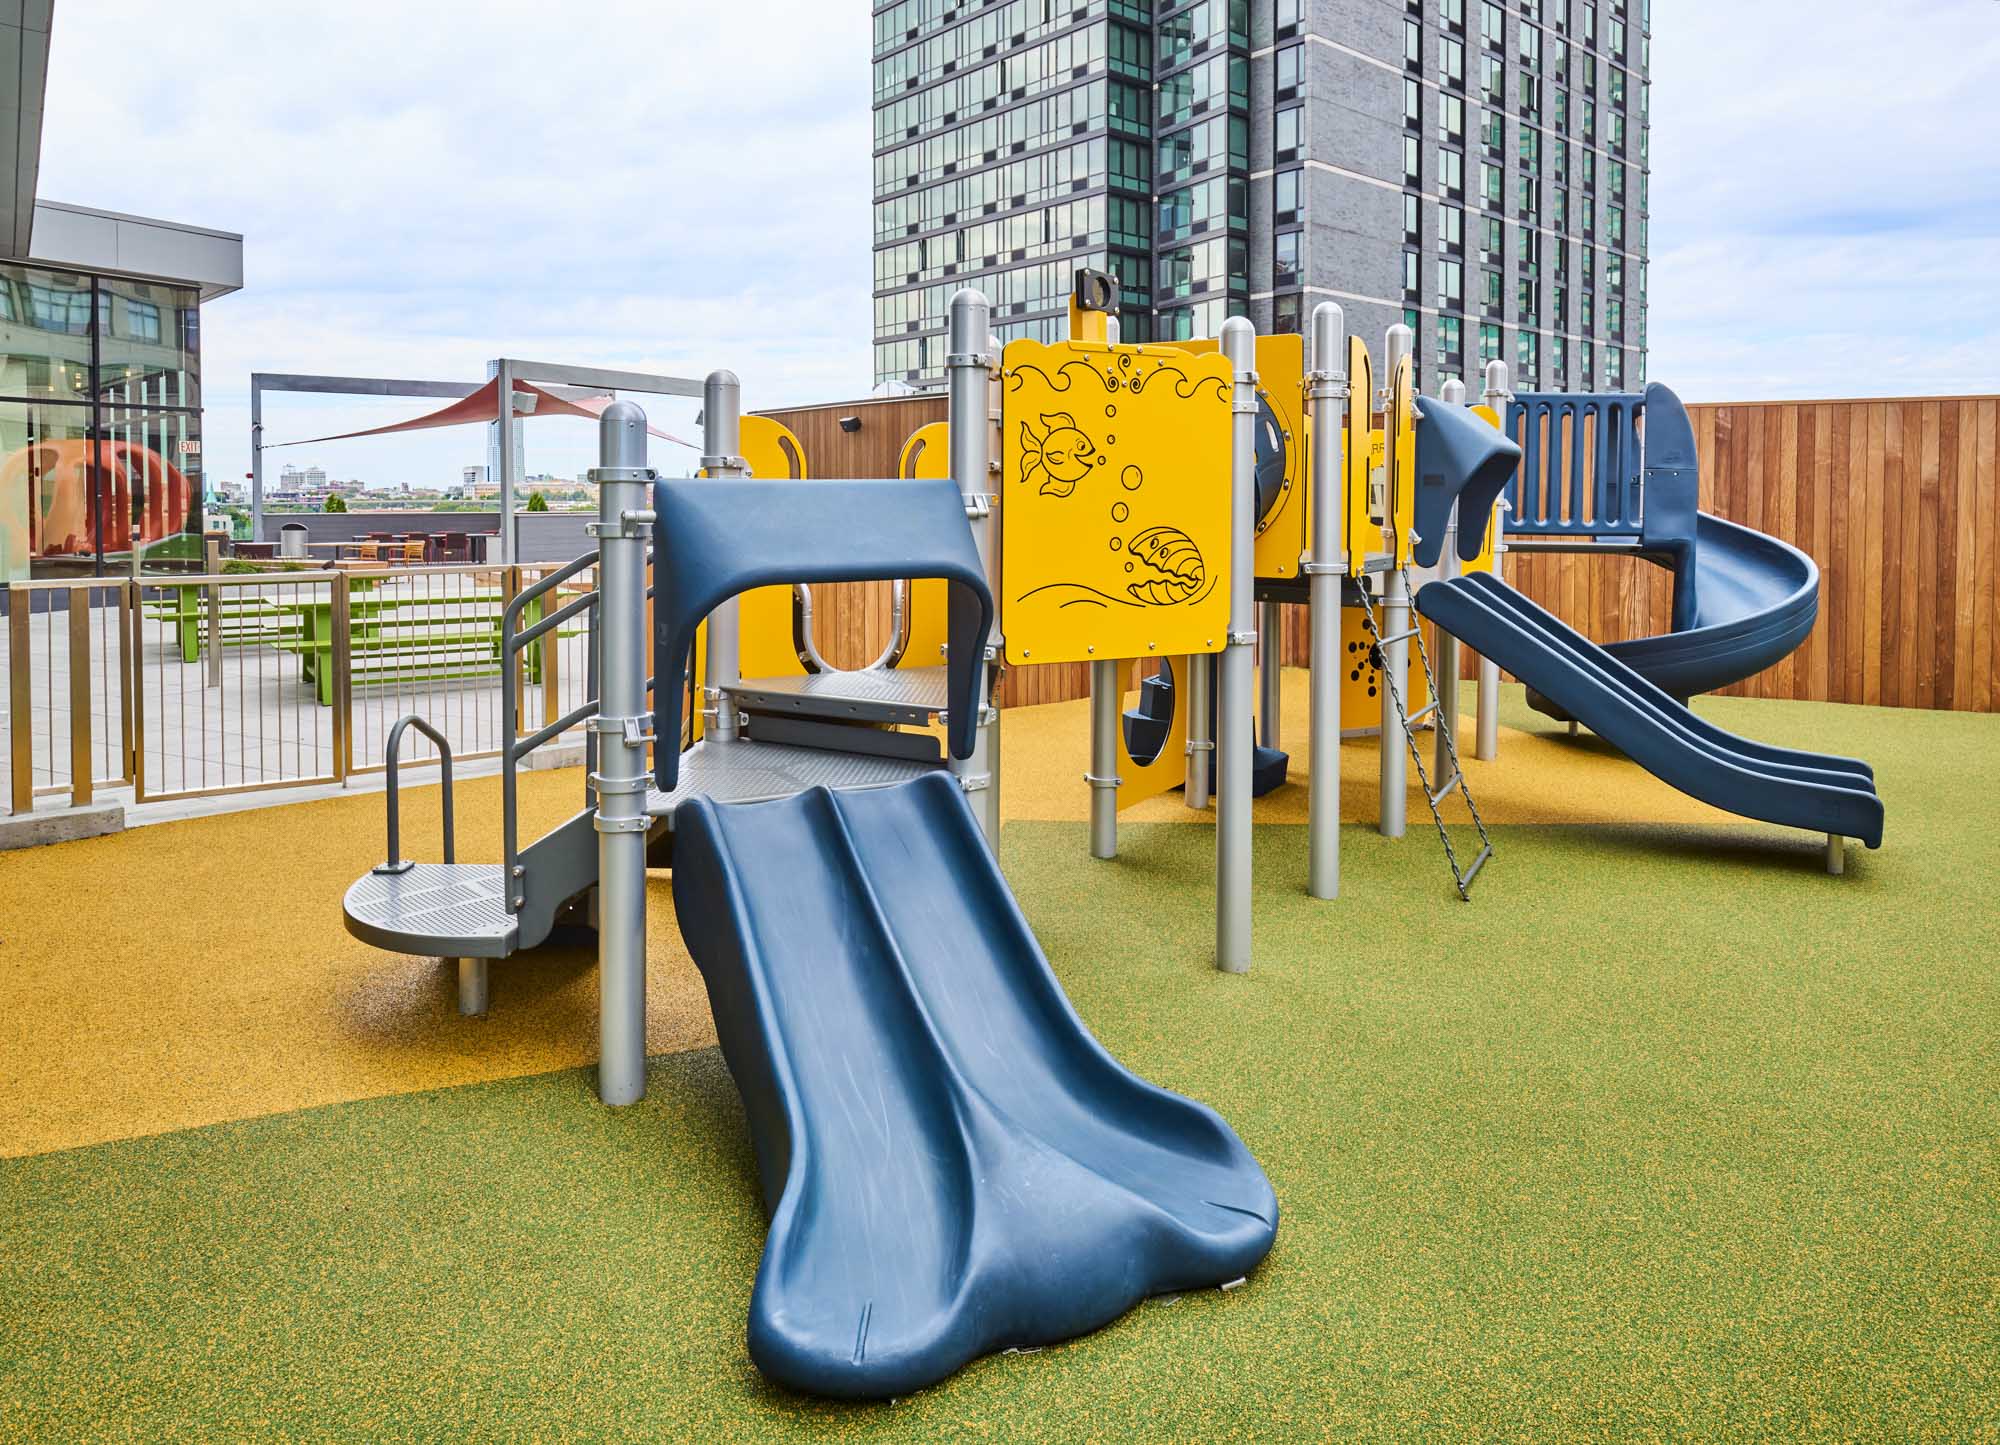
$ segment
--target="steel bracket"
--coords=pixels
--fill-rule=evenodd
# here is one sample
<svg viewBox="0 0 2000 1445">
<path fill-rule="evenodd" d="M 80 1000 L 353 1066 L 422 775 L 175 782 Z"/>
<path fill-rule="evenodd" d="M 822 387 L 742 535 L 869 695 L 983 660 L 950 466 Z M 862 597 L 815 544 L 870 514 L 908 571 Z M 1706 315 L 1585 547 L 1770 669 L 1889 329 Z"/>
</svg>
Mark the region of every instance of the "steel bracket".
<svg viewBox="0 0 2000 1445">
<path fill-rule="evenodd" d="M 595 467 L 588 470 L 587 479 L 594 483 L 640 482 L 651 483 L 659 478 L 654 468 Z"/>
<path fill-rule="evenodd" d="M 593 826 L 600 834 L 627 834 L 648 832 L 652 821 L 645 813 L 634 817 L 607 817 L 600 810 L 593 819 Z"/>
<path fill-rule="evenodd" d="M 992 785 L 992 777 L 989 772 L 979 774 L 965 774 L 957 775 L 957 779 L 962 791 L 969 793 L 986 789 Z"/>
<path fill-rule="evenodd" d="M 1097 775 L 1086 772 L 1083 776 L 1087 784 L 1093 788 L 1114 790 L 1122 786 L 1122 779 L 1116 775 L 1108 776 Z"/>
<path fill-rule="evenodd" d="M 634 778 L 614 779 L 606 778 L 600 773 L 592 773 L 590 777 L 592 785 L 601 796 L 629 796 L 647 793 L 651 781 L 643 776 Z"/>
<path fill-rule="evenodd" d="M 944 361 L 947 369 L 962 367 L 977 367 L 988 370 L 994 363 L 995 358 L 988 352 L 949 353 Z"/>
<path fill-rule="evenodd" d="M 1336 561 L 1323 563 L 1309 560 L 1303 555 L 1300 562 L 1301 574 L 1308 576 L 1326 575 L 1345 576 L 1349 570 L 1345 561 Z"/>
<path fill-rule="evenodd" d="M 722 455 L 712 456 L 704 455 L 700 460 L 700 469 L 712 477 L 723 473 L 736 474 L 746 474 L 749 470 L 747 460 L 739 455 Z"/>
<path fill-rule="evenodd" d="M 1255 629 L 1249 630 L 1231 630 L 1226 635 L 1226 641 L 1228 645 L 1254 646 L 1258 640 L 1258 634 Z"/>
</svg>

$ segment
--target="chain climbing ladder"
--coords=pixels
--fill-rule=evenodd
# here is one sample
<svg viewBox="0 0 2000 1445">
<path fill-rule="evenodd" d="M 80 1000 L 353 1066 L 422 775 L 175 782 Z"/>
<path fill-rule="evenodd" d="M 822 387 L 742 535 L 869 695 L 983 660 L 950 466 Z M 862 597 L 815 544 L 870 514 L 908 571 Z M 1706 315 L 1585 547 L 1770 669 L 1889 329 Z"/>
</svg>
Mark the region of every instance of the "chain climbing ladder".
<svg viewBox="0 0 2000 1445">
<path fill-rule="evenodd" d="M 1369 635 L 1374 639 L 1382 675 L 1429 806 L 1460 898 L 1469 902 L 1472 881 L 1492 855 L 1492 844 L 1463 774 L 1455 743 L 1455 722 L 1436 715 L 1439 702 L 1437 686 L 1420 626 L 1413 623 L 1407 631 L 1388 638 L 1383 637 L 1367 586 L 1359 589 Z M 1406 710 L 1399 682 L 1381 649 L 1393 642 L 1414 638 L 1423 667 L 1430 702 L 1413 716 Z M 1438 808 L 1455 788 L 1464 799 L 1483 847 L 1470 866 L 1461 873 L 1449 832 Z M 1452 776 L 1433 790 L 1413 728 L 1429 715 L 1445 742 Z M 1407 565 L 1399 568 L 1406 596 L 1413 596 Z"/>
</svg>

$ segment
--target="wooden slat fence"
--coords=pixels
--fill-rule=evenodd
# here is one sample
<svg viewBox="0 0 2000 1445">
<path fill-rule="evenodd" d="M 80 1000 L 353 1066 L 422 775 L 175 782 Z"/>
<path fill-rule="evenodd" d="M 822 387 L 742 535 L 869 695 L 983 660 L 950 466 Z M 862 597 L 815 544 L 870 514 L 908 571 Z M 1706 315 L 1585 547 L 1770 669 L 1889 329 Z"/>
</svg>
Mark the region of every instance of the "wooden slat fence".
<svg viewBox="0 0 2000 1445">
<path fill-rule="evenodd" d="M 1778 665 L 1726 691 L 1739 695 L 1989 712 L 2000 711 L 2000 597 L 1995 586 L 2000 534 L 2000 396 L 1690 405 L 1699 447 L 1704 509 L 1791 541 L 1814 557 L 1822 572 L 1821 618 L 1804 646 Z M 1662 632 L 1670 625 L 1670 586 L 1663 570 L 1632 557 L 1516 556 L 1508 560 L 1508 580 L 1595 639 L 1610 641 Z M 917 425 L 944 418 L 942 397 L 883 400 L 773 413 L 799 433 L 816 476 L 892 475 L 902 441 Z M 877 654 L 888 634 L 887 586 L 829 588 L 817 611 L 821 649 L 840 665 L 857 665 Z M 1004 706 L 1086 696 L 1088 670 L 1080 664 L 1014 669 L 1002 685 Z M 1288 662 L 1305 662 L 1305 609 L 1287 608 L 1284 645 Z M 860 432 L 840 431 L 840 416 L 861 417 Z"/>
</svg>

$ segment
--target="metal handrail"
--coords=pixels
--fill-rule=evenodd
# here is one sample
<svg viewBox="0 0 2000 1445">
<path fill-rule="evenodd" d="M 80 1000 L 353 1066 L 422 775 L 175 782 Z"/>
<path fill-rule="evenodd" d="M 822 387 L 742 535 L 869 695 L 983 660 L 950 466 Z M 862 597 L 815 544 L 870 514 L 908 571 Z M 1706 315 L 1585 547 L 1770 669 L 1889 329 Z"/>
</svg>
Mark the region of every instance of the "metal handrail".
<svg viewBox="0 0 2000 1445">
<path fill-rule="evenodd" d="M 386 774 L 387 861 L 373 869 L 373 873 L 392 875 L 407 872 L 414 866 L 412 861 L 400 859 L 399 812 L 399 746 L 404 731 L 413 725 L 438 748 L 441 773 L 443 837 L 443 860 L 447 865 L 455 862 L 453 807 L 453 769 L 451 749 L 446 738 L 418 714 L 407 714 L 394 723 L 387 737 L 385 765 Z"/>
<path fill-rule="evenodd" d="M 503 899 L 508 912 L 517 912 L 523 893 L 518 883 L 522 875 L 518 843 L 517 763 L 560 732 L 595 714 L 598 702 L 594 695 L 561 721 L 525 738 L 516 738 L 518 723 L 515 683 L 515 658 L 553 625 L 598 605 L 600 593 L 593 591 L 556 610 L 520 635 L 515 630 L 520 613 L 530 604 L 599 561 L 599 552 L 592 551 L 549 573 L 511 599 L 503 609 L 501 621 L 502 651 L 502 705 Z"/>
</svg>

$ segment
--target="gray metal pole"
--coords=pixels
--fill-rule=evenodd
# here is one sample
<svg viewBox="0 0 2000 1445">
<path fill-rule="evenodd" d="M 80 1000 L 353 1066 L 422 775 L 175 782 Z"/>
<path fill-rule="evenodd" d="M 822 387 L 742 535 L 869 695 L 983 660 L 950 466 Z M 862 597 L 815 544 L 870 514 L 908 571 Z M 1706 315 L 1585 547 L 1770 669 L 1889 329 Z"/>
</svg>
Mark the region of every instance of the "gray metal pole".
<svg viewBox="0 0 2000 1445">
<path fill-rule="evenodd" d="M 1480 762 L 1497 760 L 1499 733 L 1499 666 L 1481 654 L 1478 667 L 1475 755 Z M 1496 360 L 1486 365 L 1483 400 L 1505 424 L 1507 406 L 1511 398 L 1506 362 Z M 1505 531 L 1505 510 L 1509 505 L 1504 497 L 1498 501 L 1494 534 L 1494 575 L 1504 581 Z"/>
<path fill-rule="evenodd" d="M 645 748 L 647 725 L 645 630 L 647 624 L 645 553 L 652 526 L 645 412 L 631 401 L 617 401 L 600 418 L 600 467 L 592 476 L 599 486 L 600 601 L 597 614 L 601 640 L 599 714 L 589 722 L 598 735 L 595 821 L 599 846 L 600 1098 L 609 1106 L 638 1102 L 645 1092 L 647 771 Z"/>
<path fill-rule="evenodd" d="M 1227 972 L 1245 973 L 1251 964 L 1252 812 L 1251 786 L 1254 742 L 1252 729 L 1253 651 L 1256 644 L 1254 586 L 1256 373 L 1254 328 L 1246 318 L 1232 316 L 1221 326 L 1221 348 L 1235 375 L 1231 459 L 1231 532 L 1229 633 L 1218 665 L 1217 746 L 1217 966 Z"/>
<path fill-rule="evenodd" d="M 1404 835 L 1406 814 L 1407 741 L 1404 722 L 1393 700 L 1397 694 L 1408 697 L 1408 640 L 1381 643 L 1381 666 L 1393 685 L 1382 688 L 1379 777 L 1379 831 L 1385 836 L 1398 839 Z M 1384 638 L 1395 638 L 1409 627 L 1409 597 L 1403 569 L 1393 566 L 1385 577 L 1385 594 L 1381 617 Z M 1414 335 L 1409 327 L 1400 324 L 1389 327 L 1385 341 L 1385 395 L 1390 393 L 1400 360 L 1411 353 Z M 1387 461 L 1390 472 L 1389 527 L 1393 534 L 1396 457 L 1392 454 Z M 1391 536 L 1392 553 L 1400 555 L 1408 539 Z M 1389 418 L 1387 424 L 1392 452 L 1395 445 L 1395 419 Z"/>
<path fill-rule="evenodd" d="M 488 1013 L 490 998 L 490 961 L 483 958 L 459 957 L 454 960 L 457 978 L 457 1002 L 459 1014 L 466 1017 L 483 1017 Z"/>
<path fill-rule="evenodd" d="M 1436 707 L 1432 714 L 1434 750 L 1433 775 L 1441 789 L 1451 776 L 1452 746 L 1458 722 L 1460 646 L 1456 638 L 1439 628 L 1437 635 L 1438 653 L 1435 667 Z M 1455 501 L 1447 523 L 1444 545 L 1440 555 L 1436 574 L 1440 579 L 1459 576 L 1463 570 L 1457 551 L 1457 533 L 1461 521 Z M 1441 404 L 1463 407 L 1466 394 L 1464 384 L 1454 377 L 1441 386 Z"/>
<path fill-rule="evenodd" d="M 971 531 L 995 600 L 995 616 L 984 646 L 986 666 L 997 664 L 1002 644 L 1000 548 L 994 509 L 998 502 L 992 442 L 999 412 L 998 379 L 999 343 L 990 332 L 990 303 L 978 289 L 963 288 L 953 295 L 949 310 L 947 369 L 948 388 L 948 443 L 950 473 L 960 491 Z M 983 681 L 977 692 L 981 714 L 971 757 L 951 760 L 949 765 L 972 805 L 990 848 L 997 858 L 999 840 L 1000 722 Z"/>
<path fill-rule="evenodd" d="M 1184 696 L 1178 704 L 1187 707 L 1187 769 L 1183 792 L 1185 805 L 1194 810 L 1204 810 L 1209 806 L 1214 757 L 1214 743 L 1210 728 L 1210 698 L 1214 680 L 1214 658 L 1212 654 L 1199 654 L 1188 658 L 1188 678 L 1176 680 L 1178 686 L 1184 682 Z"/>
<path fill-rule="evenodd" d="M 1274 600 L 1267 600 L 1258 605 L 1258 663 L 1259 667 L 1258 740 L 1261 746 L 1277 750 L 1281 745 L 1280 715 L 1282 703 L 1282 605 Z"/>
<path fill-rule="evenodd" d="M 739 599 L 731 597 L 708 616 L 704 680 L 704 739 L 726 744 L 737 740 L 740 729 L 732 692 L 740 683 Z M 741 389 L 736 374 L 721 368 L 704 378 L 702 470 L 710 477 L 739 477 L 747 474 L 740 446 Z"/>
<path fill-rule="evenodd" d="M 1106 860 L 1117 856 L 1118 733 L 1120 692 L 1117 681 L 1119 662 L 1099 661 L 1091 663 L 1091 767 L 1087 781 L 1091 789 L 1090 846 L 1092 857 Z"/>
<path fill-rule="evenodd" d="M 1322 302 L 1314 308 L 1311 323 L 1311 371 L 1309 387 L 1312 427 L 1310 478 L 1314 496 L 1308 575 L 1310 622 L 1309 894 L 1320 899 L 1336 899 L 1339 890 L 1340 714 L 1341 684 L 1341 583 L 1348 564 L 1340 549 L 1341 500 L 1344 494 L 1342 447 L 1348 391 L 1344 315 L 1338 303 Z"/>
<path fill-rule="evenodd" d="M 253 379 L 251 397 L 251 471 L 250 504 L 251 510 L 250 539 L 254 544 L 263 542 L 263 444 L 262 389 Z"/>
</svg>

